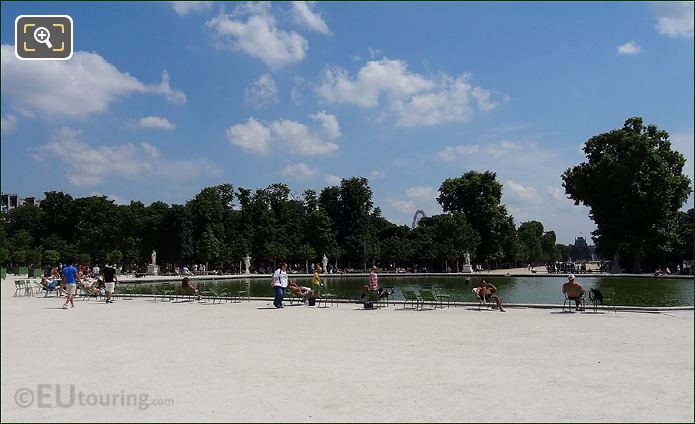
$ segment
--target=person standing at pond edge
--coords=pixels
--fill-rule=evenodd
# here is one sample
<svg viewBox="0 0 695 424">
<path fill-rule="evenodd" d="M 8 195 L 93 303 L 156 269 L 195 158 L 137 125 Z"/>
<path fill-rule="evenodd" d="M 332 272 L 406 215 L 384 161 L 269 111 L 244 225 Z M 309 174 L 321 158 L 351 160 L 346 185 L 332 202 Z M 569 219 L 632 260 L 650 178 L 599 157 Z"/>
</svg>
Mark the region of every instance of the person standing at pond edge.
<svg viewBox="0 0 695 424">
<path fill-rule="evenodd" d="M 285 290 L 288 286 L 287 265 L 285 262 L 281 262 L 279 267 L 274 273 L 272 279 L 272 284 L 275 295 L 274 301 L 273 303 L 276 308 L 283 308 L 282 304 Z"/>
</svg>

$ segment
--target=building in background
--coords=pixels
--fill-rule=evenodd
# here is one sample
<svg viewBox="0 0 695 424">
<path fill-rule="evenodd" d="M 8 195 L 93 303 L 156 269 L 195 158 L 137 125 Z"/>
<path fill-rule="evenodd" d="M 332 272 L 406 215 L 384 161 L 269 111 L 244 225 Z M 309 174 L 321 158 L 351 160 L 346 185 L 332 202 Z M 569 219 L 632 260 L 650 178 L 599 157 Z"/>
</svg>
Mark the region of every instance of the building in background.
<svg viewBox="0 0 695 424">
<path fill-rule="evenodd" d="M 6 213 L 15 208 L 22 205 L 26 204 L 30 204 L 35 206 L 39 206 L 40 202 L 39 198 L 33 197 L 28 197 L 24 198 L 20 197 L 16 194 L 10 194 L 2 193 L 2 213 Z"/>
</svg>

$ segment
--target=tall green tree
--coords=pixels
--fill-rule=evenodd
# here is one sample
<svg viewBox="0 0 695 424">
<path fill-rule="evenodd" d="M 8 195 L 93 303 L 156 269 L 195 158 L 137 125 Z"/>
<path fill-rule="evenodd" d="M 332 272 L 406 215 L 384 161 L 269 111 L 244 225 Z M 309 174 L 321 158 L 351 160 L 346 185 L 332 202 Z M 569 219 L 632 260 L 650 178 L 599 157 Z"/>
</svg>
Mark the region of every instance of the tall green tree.
<svg viewBox="0 0 695 424">
<path fill-rule="evenodd" d="M 480 243 L 477 250 L 477 260 L 484 262 L 498 262 L 504 258 L 503 242 L 506 232 L 509 227 L 508 214 L 505 206 L 501 204 L 502 184 L 497 181 L 496 173 L 491 171 L 482 172 L 470 171 L 460 177 L 446 179 L 439 188 L 439 196 L 437 200 L 445 212 L 461 212 L 480 237 Z"/>
<path fill-rule="evenodd" d="M 521 224 L 518 230 L 519 241 L 522 247 L 523 256 L 523 260 L 527 262 L 534 263 L 539 262 L 543 260 L 543 247 L 542 240 L 544 228 L 542 224 L 537 221 L 528 221 Z"/>
<path fill-rule="evenodd" d="M 582 204 L 589 207 L 592 220 L 596 223 L 597 229 L 591 234 L 601 254 L 612 256 L 614 252 L 631 253 L 633 272 L 640 272 L 642 257 L 659 249 L 670 249 L 675 239 L 676 217 L 691 191 L 690 180 L 683 172 L 685 157 L 672 149 L 668 133 L 654 125 L 645 126 L 641 117 L 634 117 L 627 120 L 622 128 L 603 133 L 590 138 L 583 147 L 586 161 L 565 171 L 562 176 L 565 191 L 576 205 Z"/>
</svg>

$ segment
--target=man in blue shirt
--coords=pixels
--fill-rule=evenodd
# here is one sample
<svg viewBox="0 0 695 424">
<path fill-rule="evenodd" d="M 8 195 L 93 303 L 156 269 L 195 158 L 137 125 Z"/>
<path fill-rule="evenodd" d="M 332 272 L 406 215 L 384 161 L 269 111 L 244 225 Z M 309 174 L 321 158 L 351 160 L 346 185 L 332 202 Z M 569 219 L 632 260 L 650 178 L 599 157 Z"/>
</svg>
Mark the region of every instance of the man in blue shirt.
<svg viewBox="0 0 695 424">
<path fill-rule="evenodd" d="M 77 271 L 73 264 L 73 261 L 69 261 L 69 266 L 64 267 L 62 271 L 65 284 L 66 284 L 67 298 L 65 304 L 63 305 L 63 309 L 68 309 L 68 304 L 71 304 L 70 308 L 74 308 L 74 297 L 76 293 Z"/>
</svg>

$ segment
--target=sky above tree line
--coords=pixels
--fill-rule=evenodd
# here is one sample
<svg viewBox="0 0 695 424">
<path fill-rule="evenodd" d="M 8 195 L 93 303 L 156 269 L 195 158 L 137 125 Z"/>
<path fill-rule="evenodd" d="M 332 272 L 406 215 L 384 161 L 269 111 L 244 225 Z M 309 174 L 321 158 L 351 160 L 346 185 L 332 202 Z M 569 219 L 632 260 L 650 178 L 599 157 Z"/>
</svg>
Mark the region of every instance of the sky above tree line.
<svg viewBox="0 0 695 424">
<path fill-rule="evenodd" d="M 589 137 L 622 126 L 627 117 L 640 116 L 670 133 L 674 148 L 687 156 L 687 174 L 693 179 L 693 2 L 537 3 L 314 3 L 140 2 L 134 3 L 2 2 L 2 53 L 2 191 L 31 197 L 53 189 L 80 197 L 100 193 L 124 204 L 130 201 L 184 203 L 206 186 L 227 183 L 253 189 L 284 181 L 296 192 L 339 184 L 341 177 L 366 176 L 384 216 L 395 223 L 408 224 L 418 208 L 430 215 L 442 212 L 435 199 L 441 182 L 471 170 L 495 170 L 503 188 L 503 200 L 516 223 L 537 219 L 558 235 L 558 243 L 573 243 L 575 236 L 589 237 L 594 227 L 586 208 L 576 206 L 564 195 L 560 173 L 585 159 L 580 148 Z M 75 54 L 66 62 L 19 61 L 14 55 L 14 19 L 21 14 L 67 14 L 73 17 Z M 685 207 L 693 207 L 692 194 Z"/>
</svg>

